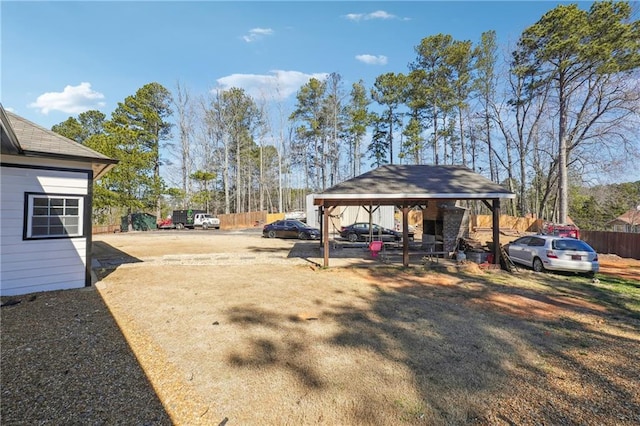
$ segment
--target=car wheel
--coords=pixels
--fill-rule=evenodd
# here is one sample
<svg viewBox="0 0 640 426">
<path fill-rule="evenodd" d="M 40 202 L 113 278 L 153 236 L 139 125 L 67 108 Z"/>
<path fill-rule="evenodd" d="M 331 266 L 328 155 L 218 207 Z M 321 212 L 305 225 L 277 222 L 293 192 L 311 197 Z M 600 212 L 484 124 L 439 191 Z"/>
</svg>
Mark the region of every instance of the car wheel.
<svg viewBox="0 0 640 426">
<path fill-rule="evenodd" d="M 276 236 L 276 232 L 273 230 L 269 230 L 268 233 L 268 237 L 271 238 L 275 238 Z"/>
<path fill-rule="evenodd" d="M 178 223 L 177 225 L 176 223 L 176 229 L 180 230 L 184 229 L 184 227 L 182 223 Z"/>
<path fill-rule="evenodd" d="M 207 230 L 208 229 L 208 225 L 207 224 L 203 224 L 202 226 L 203 230 Z"/>
<path fill-rule="evenodd" d="M 595 272 L 591 271 L 584 274 L 584 276 L 588 278 L 593 279 L 595 276 Z"/>
<path fill-rule="evenodd" d="M 358 235 L 354 233 L 352 233 L 348 235 L 348 240 L 351 242 L 356 242 L 358 239 Z"/>
<path fill-rule="evenodd" d="M 307 234 L 304 232 L 300 231 L 298 235 L 298 239 L 302 240 L 306 240 L 307 238 Z"/>
<path fill-rule="evenodd" d="M 541 259 L 536 257 L 533 262 L 533 270 L 536 272 L 544 272 L 545 270 L 545 269 L 541 260 Z"/>
</svg>

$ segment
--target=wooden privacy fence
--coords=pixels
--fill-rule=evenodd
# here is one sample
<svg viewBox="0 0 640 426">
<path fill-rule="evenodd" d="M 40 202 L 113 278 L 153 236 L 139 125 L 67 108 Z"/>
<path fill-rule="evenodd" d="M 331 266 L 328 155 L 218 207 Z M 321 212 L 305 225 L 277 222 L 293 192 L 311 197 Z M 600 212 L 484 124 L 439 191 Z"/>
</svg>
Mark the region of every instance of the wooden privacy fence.
<svg viewBox="0 0 640 426">
<path fill-rule="evenodd" d="M 250 228 L 250 227 L 261 226 L 266 223 L 267 213 L 265 210 L 260 212 L 252 212 L 229 214 L 220 214 L 216 215 L 220 220 L 220 225 L 221 229 Z"/>
<path fill-rule="evenodd" d="M 249 228 L 258 226 L 262 226 L 267 223 L 267 214 L 266 210 L 261 212 L 253 212 L 230 214 L 222 214 L 216 215 L 220 220 L 220 225 L 221 229 L 226 229 Z M 121 228 L 121 225 L 94 225 L 92 228 L 92 234 L 99 234 L 119 232 Z M 281 217 L 285 217 L 283 213 Z"/>
<path fill-rule="evenodd" d="M 607 254 L 615 254 L 624 258 L 631 258 L 640 260 L 640 233 L 607 232 L 605 231 L 586 231 L 580 230 L 580 238 L 593 247 L 598 253 Z"/>
<path fill-rule="evenodd" d="M 528 217 L 515 217 L 507 215 L 500 215 L 500 226 L 501 230 L 512 230 L 520 232 L 537 232 L 541 230 L 543 222 L 542 220 Z M 470 215 L 469 228 L 469 232 L 491 232 L 493 225 L 493 219 L 492 215 Z M 408 225 L 420 227 L 422 226 L 423 215 L 421 210 L 413 210 L 409 212 L 408 219 Z M 401 215 L 396 218 L 401 220 Z"/>
<path fill-rule="evenodd" d="M 521 232 L 537 232 L 541 230 L 543 221 L 540 219 L 525 217 L 517 217 L 505 215 L 500 215 L 500 230 L 513 230 Z M 492 215 L 471 215 L 470 220 L 470 231 L 488 231 L 493 229 L 493 219 Z"/>
<path fill-rule="evenodd" d="M 96 225 L 92 226 L 92 234 L 98 234 L 111 233 L 120 232 L 121 228 L 121 225 L 117 224 L 119 225 Z"/>
<path fill-rule="evenodd" d="M 269 213 L 271 214 L 267 214 L 266 217 L 265 224 L 268 224 L 278 220 L 284 220 L 285 218 L 285 213 Z"/>
</svg>

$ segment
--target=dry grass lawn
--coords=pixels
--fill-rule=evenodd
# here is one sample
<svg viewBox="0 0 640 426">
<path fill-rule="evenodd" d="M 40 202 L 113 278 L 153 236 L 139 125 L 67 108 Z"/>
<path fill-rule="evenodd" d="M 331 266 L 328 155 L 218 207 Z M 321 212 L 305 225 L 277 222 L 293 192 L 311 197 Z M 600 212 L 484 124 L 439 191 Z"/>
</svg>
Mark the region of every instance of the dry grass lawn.
<svg viewBox="0 0 640 426">
<path fill-rule="evenodd" d="M 103 263 L 97 288 L 173 424 L 246 425 L 537 424 L 573 424 L 628 425 L 640 423 L 640 315 L 638 291 L 624 297 L 611 293 L 604 275 L 599 283 L 571 276 L 520 272 L 482 271 L 474 264 L 446 267 L 446 262 L 403 268 L 395 265 L 354 263 L 326 269 L 315 267 L 312 259 L 291 256 L 297 241 L 263 239 L 259 234 L 186 231 L 99 235 L 94 238 L 97 256 Z"/>
</svg>

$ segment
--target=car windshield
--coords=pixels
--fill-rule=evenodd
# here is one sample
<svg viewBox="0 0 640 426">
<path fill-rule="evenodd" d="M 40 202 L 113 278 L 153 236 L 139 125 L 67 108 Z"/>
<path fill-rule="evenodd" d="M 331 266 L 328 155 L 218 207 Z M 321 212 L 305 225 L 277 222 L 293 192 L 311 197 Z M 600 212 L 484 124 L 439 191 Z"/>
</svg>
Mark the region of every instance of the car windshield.
<svg viewBox="0 0 640 426">
<path fill-rule="evenodd" d="M 594 252 L 594 250 L 586 243 L 584 241 L 571 239 L 560 239 L 558 240 L 554 240 L 552 245 L 554 249 L 559 250 L 584 251 Z"/>
</svg>

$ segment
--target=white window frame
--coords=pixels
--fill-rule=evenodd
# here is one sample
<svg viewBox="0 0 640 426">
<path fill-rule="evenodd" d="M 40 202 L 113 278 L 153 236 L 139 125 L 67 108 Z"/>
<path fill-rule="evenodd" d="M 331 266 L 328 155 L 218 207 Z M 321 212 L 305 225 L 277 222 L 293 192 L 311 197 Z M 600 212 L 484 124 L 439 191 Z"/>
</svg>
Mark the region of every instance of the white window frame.
<svg viewBox="0 0 640 426">
<path fill-rule="evenodd" d="M 61 194 L 27 193 L 26 196 L 26 223 L 24 235 L 25 239 L 43 239 L 84 237 L 84 216 L 85 196 L 81 195 Z M 40 232 L 35 232 L 38 228 Z"/>
</svg>

